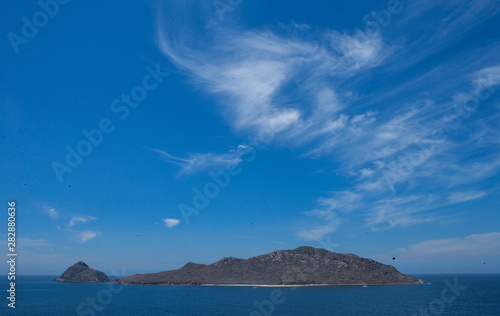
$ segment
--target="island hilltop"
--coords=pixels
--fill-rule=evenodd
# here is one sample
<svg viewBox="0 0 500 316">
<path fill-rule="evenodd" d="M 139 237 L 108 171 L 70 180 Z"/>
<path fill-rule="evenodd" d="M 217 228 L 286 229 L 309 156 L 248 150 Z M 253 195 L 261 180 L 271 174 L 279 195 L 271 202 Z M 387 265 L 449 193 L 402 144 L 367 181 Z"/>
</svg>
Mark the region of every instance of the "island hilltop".
<svg viewBox="0 0 500 316">
<path fill-rule="evenodd" d="M 121 284 L 147 284 L 170 285 L 360 285 L 391 284 L 424 284 L 423 280 L 399 273 L 394 267 L 352 254 L 341 254 L 328 251 L 324 249 L 303 246 L 292 250 L 279 250 L 247 259 L 228 257 L 209 265 L 192 263 L 188 263 L 180 269 L 148 274 L 137 274 L 112 281 Z"/>
<path fill-rule="evenodd" d="M 86 264 L 82 261 L 79 261 L 67 269 L 59 278 L 53 281 L 60 282 L 85 283 L 110 282 L 110 281 L 106 274 L 100 271 L 92 269 Z"/>
</svg>

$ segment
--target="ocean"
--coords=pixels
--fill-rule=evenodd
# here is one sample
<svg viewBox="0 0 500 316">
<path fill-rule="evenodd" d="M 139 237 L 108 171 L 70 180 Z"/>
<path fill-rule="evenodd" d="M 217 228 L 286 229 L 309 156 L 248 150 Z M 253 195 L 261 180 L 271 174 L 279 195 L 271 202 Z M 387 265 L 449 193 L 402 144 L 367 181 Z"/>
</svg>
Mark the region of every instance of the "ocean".
<svg viewBox="0 0 500 316">
<path fill-rule="evenodd" d="M 6 278 L 0 282 L 4 295 L 0 309 L 0 315 L 49 315 L 53 316 L 66 315 L 247 315 L 256 316 L 285 315 L 456 315 L 500 315 L 500 274 L 490 275 L 463 275 L 414 275 L 431 284 L 418 285 L 347 286 L 299 287 L 282 287 L 278 288 L 262 287 L 164 286 L 142 285 L 82 284 L 62 283 L 50 282 L 57 276 L 18 276 L 16 282 L 16 296 L 15 310 L 7 306 L 8 282 Z"/>
</svg>

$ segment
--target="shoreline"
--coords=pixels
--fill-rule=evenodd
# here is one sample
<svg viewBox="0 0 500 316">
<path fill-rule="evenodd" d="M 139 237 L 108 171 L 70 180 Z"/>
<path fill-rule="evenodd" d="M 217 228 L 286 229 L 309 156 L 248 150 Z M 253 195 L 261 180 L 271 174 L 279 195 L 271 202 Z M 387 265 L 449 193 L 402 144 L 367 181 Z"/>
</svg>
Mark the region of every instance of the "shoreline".
<svg viewBox="0 0 500 316">
<path fill-rule="evenodd" d="M 202 286 L 225 287 L 274 287 L 278 288 L 283 287 L 313 287 L 336 286 L 359 286 L 366 287 L 373 286 L 396 285 L 425 285 L 430 284 L 425 282 L 423 283 L 396 283 L 374 284 L 299 284 L 295 285 L 281 284 L 236 284 L 238 283 L 230 284 L 154 284 L 120 283 L 116 283 L 114 284 L 129 285 L 148 285 L 171 286 Z M 113 281 L 109 283 L 114 283 Z"/>
<path fill-rule="evenodd" d="M 309 287 L 332 286 L 370 286 L 393 285 L 423 285 L 429 283 L 386 283 L 384 284 L 301 284 L 297 285 L 275 284 L 202 284 L 199 286 L 222 286 L 243 287 L 299 287 Z"/>
</svg>

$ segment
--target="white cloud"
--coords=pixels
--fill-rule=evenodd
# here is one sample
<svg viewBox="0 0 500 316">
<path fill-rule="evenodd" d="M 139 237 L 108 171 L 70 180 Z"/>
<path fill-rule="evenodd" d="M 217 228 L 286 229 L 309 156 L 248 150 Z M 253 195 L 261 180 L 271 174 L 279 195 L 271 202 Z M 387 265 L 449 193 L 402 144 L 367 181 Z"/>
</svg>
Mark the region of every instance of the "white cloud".
<svg viewBox="0 0 500 316">
<path fill-rule="evenodd" d="M 237 32 L 217 29 L 213 30 L 216 34 L 204 34 L 210 37 L 211 48 L 192 49 L 199 46 L 199 41 L 195 39 L 188 29 L 173 30 L 174 25 L 165 23 L 165 17 L 159 17 L 157 27 L 157 43 L 163 54 L 181 68 L 188 71 L 195 79 L 197 84 L 221 97 L 223 114 L 235 129 L 257 134 L 263 131 L 272 131 L 276 134 L 291 129 L 299 129 L 308 134 L 316 134 L 332 121 L 332 117 L 326 117 L 324 113 L 333 113 L 344 106 L 343 102 L 351 93 L 342 91 L 342 101 L 329 81 L 333 78 L 349 77 L 364 69 L 372 68 L 380 64 L 391 52 L 377 34 L 370 36 L 347 35 L 332 31 L 326 31 L 315 38 L 306 38 L 295 35 L 284 37 L 277 35 L 279 30 L 266 29 L 261 31 Z M 317 112 L 305 114 L 302 109 L 312 98 L 317 101 Z M 287 95 L 294 97 L 301 96 L 302 100 L 292 103 Z M 275 126 L 279 119 L 279 127 Z M 287 138 L 284 132 L 281 136 Z"/>
<path fill-rule="evenodd" d="M 242 161 L 241 157 L 247 149 L 247 146 L 240 145 L 237 149 L 233 149 L 226 153 L 221 154 L 205 153 L 192 154 L 187 158 L 176 157 L 164 151 L 156 149 L 152 149 L 153 152 L 160 154 L 165 161 L 176 165 L 181 168 L 178 175 L 189 174 L 207 170 L 210 171 L 217 171 L 238 164 Z"/>
<path fill-rule="evenodd" d="M 343 211 L 360 210 L 362 196 L 366 206 L 366 223 L 377 230 L 413 225 L 438 220 L 434 209 L 461 198 L 444 193 L 444 188 L 474 182 L 496 174 L 500 165 L 497 152 L 482 158 L 469 152 L 477 146 L 462 141 L 466 128 L 477 128 L 481 121 L 453 113 L 457 99 L 464 96 L 455 90 L 464 88 L 468 82 L 471 95 L 500 83 L 500 66 L 491 64 L 499 53 L 486 47 L 479 61 L 475 56 L 439 65 L 414 78 L 365 90 L 365 83 L 377 81 L 377 74 L 385 75 L 406 70 L 409 66 L 457 39 L 465 26 L 470 27 L 473 18 L 486 19 L 489 13 L 484 2 L 476 4 L 459 0 L 458 4 L 426 4 L 422 9 L 415 5 L 383 32 L 396 32 L 404 21 L 406 27 L 429 28 L 429 32 L 400 51 L 389 43 L 404 42 L 400 34 L 387 41 L 378 32 L 370 36 L 326 30 L 311 31 L 307 28 L 267 27 L 243 32 L 238 26 L 229 24 L 213 26 L 209 29 L 201 29 L 187 23 L 170 23 L 160 11 L 157 22 L 157 45 L 166 57 L 190 76 L 198 87 L 215 95 L 223 116 L 234 129 L 253 138 L 264 132 L 271 133 L 274 143 L 303 151 L 303 157 L 332 159 L 337 168 L 337 174 L 348 176 L 352 186 L 351 196 L 358 196 L 356 201 L 340 196 L 318 198 L 319 207 L 305 213 L 315 220 L 335 220 Z M 197 163 L 206 160 L 205 156 L 178 158 L 167 154 L 166 158 L 182 167 L 181 172 L 203 169 L 212 163 Z M 421 14 L 439 7 L 450 14 L 425 26 L 414 24 L 414 12 Z M 334 226 L 318 223 L 301 236 L 323 235 Z M 440 192 L 440 198 L 410 191 L 424 188 Z M 451 72 L 459 64 L 472 64 L 466 74 Z M 399 194 L 402 200 L 387 198 Z M 383 63 L 391 56 L 391 63 Z M 417 195 L 424 200 L 413 200 Z M 189 12 L 187 5 L 181 9 Z M 493 128 L 492 135 L 499 129 Z"/>
<path fill-rule="evenodd" d="M 476 85 L 475 90 L 475 94 L 481 94 L 482 90 L 487 89 L 493 91 L 491 88 L 499 84 L 500 84 L 500 65 L 496 65 L 496 66 L 484 68 L 474 74 L 474 81 Z"/>
<path fill-rule="evenodd" d="M 414 244 L 407 248 L 397 249 L 401 253 L 401 257 L 410 258 L 461 258 L 484 257 L 500 257 L 500 232 L 490 232 L 492 233 L 476 234 L 470 235 L 460 238 L 454 238 L 430 240 L 421 242 Z"/>
<path fill-rule="evenodd" d="M 473 183 L 493 176 L 497 174 L 500 167 L 500 157 L 496 154 L 492 154 L 476 159 L 471 162 L 465 162 L 459 165 L 454 165 L 448 164 L 448 168 L 456 172 L 448 177 L 449 182 L 454 185 L 458 185 L 466 183 Z"/>
<path fill-rule="evenodd" d="M 362 195 L 349 191 L 339 191 L 335 192 L 331 192 L 329 197 L 321 197 L 317 200 L 318 208 L 305 212 L 305 214 L 314 218 L 316 223 L 307 225 L 307 228 L 300 228 L 297 235 L 307 240 L 317 240 L 321 239 L 326 235 L 336 230 L 340 224 L 338 213 L 346 213 L 358 208 L 361 204 Z"/>
<path fill-rule="evenodd" d="M 93 239 L 99 235 L 101 233 L 97 232 L 88 230 L 89 231 L 78 232 L 76 233 L 76 237 L 81 243 L 85 243 L 88 241 Z"/>
<path fill-rule="evenodd" d="M 315 227 L 308 229 L 304 229 L 298 232 L 297 235 L 302 238 L 306 240 L 321 240 L 324 236 L 329 234 L 335 231 L 339 225 L 339 221 L 331 221 L 327 224 L 319 225 Z"/>
<path fill-rule="evenodd" d="M 454 204 L 455 203 L 459 203 L 468 201 L 480 198 L 486 195 L 486 193 L 481 191 L 468 191 L 466 192 L 456 192 L 451 194 L 448 198 L 449 202 Z"/>
<path fill-rule="evenodd" d="M 57 227 L 59 230 L 66 231 L 73 233 L 72 239 L 76 240 L 82 243 L 86 243 L 88 241 L 93 239 L 101 234 L 100 232 L 90 230 L 84 231 L 80 231 L 68 228 L 62 228 L 58 225 Z M 82 222 L 78 220 L 78 216 L 73 223 L 74 226 L 74 224 Z M 88 220 L 95 219 L 96 218 L 92 218 Z M 70 226 L 68 225 L 68 227 L 72 227 Z M 87 221 L 82 221 L 85 222 Z"/>
<path fill-rule="evenodd" d="M 358 202 L 359 203 L 362 196 L 361 194 L 350 191 L 336 191 L 331 193 L 330 197 L 320 197 L 317 202 L 328 210 L 338 210 L 344 212 L 350 211 L 358 206 Z"/>
<path fill-rule="evenodd" d="M 336 34 L 332 35 L 332 46 L 343 56 L 353 69 L 358 69 L 376 61 L 380 62 L 382 58 L 381 56 L 382 52 L 383 44 L 379 34 L 371 37 L 358 33 L 357 36 L 349 36 L 345 34 L 340 35 Z"/>
<path fill-rule="evenodd" d="M 488 19 L 493 19 L 500 9 L 498 5 L 498 0 L 488 1 L 479 1 L 458 0 L 454 1 L 439 1 L 409 2 L 404 14 L 399 15 L 397 20 L 393 20 L 388 30 L 396 32 L 404 28 L 409 28 L 417 34 L 427 34 L 411 41 L 405 46 L 405 50 L 410 52 L 408 58 L 405 58 L 403 67 L 410 67 L 435 52 L 440 51 L 451 44 L 462 39 L 463 34 L 475 26 L 479 25 Z M 426 19 L 425 23 L 421 23 L 422 19 L 425 15 L 434 14 L 438 11 L 442 13 L 441 18 L 432 20 Z M 463 61 L 463 56 L 458 57 Z M 483 53 L 476 57 L 482 57 Z"/>
<path fill-rule="evenodd" d="M 388 230 L 399 226 L 404 227 L 429 222 L 435 221 L 437 218 L 435 214 L 429 214 L 428 211 L 438 207 L 443 204 L 434 195 L 410 195 L 389 199 L 382 199 L 375 202 L 374 205 L 367 209 L 367 217 L 366 221 L 368 225 L 374 231 Z"/>
<path fill-rule="evenodd" d="M 47 212 L 50 218 L 54 220 L 58 218 L 58 213 L 54 208 L 51 208 L 47 209 Z"/>
<path fill-rule="evenodd" d="M 317 203 L 320 207 L 309 211 L 305 212 L 305 215 L 311 216 L 320 220 L 330 221 L 338 216 L 338 212 L 343 212 L 345 213 L 357 208 L 360 206 L 362 196 L 360 194 L 354 193 L 350 191 L 337 191 L 335 192 L 331 192 L 329 197 L 321 197 L 317 199 Z M 318 232 L 322 231 L 321 228 Z M 328 227 L 332 227 L 331 225 Z"/>
<path fill-rule="evenodd" d="M 361 178 L 370 177 L 375 171 L 369 168 L 364 168 L 360 170 L 360 176 Z"/>
<path fill-rule="evenodd" d="M 163 219 L 164 223 L 165 221 L 165 226 L 169 228 L 171 228 L 179 224 L 180 222 L 180 220 L 176 219 Z"/>
<path fill-rule="evenodd" d="M 68 223 L 67 227 L 72 227 L 80 223 L 84 224 L 88 222 L 89 221 L 95 220 L 97 218 L 90 216 L 73 216 Z"/>
</svg>

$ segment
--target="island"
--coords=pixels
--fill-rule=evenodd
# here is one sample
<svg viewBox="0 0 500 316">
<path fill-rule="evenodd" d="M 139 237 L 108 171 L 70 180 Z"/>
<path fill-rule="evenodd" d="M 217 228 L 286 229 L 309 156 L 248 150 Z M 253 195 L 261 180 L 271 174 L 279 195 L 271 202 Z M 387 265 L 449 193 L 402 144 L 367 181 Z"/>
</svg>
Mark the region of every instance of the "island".
<svg viewBox="0 0 500 316">
<path fill-rule="evenodd" d="M 306 285 L 372 285 L 395 284 L 424 284 L 423 280 L 400 273 L 392 266 L 352 254 L 345 254 L 335 253 L 324 249 L 304 246 L 291 250 L 280 250 L 246 259 L 227 257 L 209 265 L 189 262 L 180 269 L 148 274 L 138 274 L 113 280 L 114 283 L 123 284 L 178 285 L 214 285 L 281 286 Z"/>
<path fill-rule="evenodd" d="M 105 273 L 97 270 L 91 269 L 84 261 L 79 261 L 70 267 L 58 278 L 52 281 L 59 282 L 84 283 L 89 283 L 110 282 L 110 280 Z"/>
</svg>

